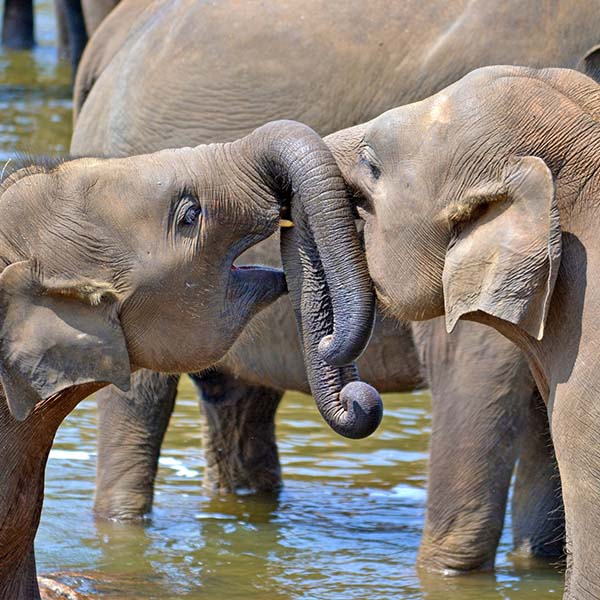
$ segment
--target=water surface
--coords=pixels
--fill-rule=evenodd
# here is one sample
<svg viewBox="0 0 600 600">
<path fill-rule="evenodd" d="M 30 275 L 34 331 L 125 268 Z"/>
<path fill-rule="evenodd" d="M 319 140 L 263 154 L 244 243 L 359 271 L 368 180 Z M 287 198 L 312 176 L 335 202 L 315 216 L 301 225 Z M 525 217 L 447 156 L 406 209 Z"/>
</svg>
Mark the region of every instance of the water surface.
<svg viewBox="0 0 600 600">
<path fill-rule="evenodd" d="M 309 397 L 287 393 L 277 416 L 277 431 L 286 487 L 276 496 L 248 495 L 209 497 L 200 488 L 203 470 L 198 403 L 189 380 L 182 381 L 177 407 L 166 439 L 156 486 L 155 508 L 150 520 L 143 526 L 95 522 L 92 513 L 95 466 L 96 411 L 93 399 L 84 400 L 60 428 L 48 463 L 45 504 L 36 546 L 39 573 L 60 573 L 61 580 L 94 597 L 123 599 L 254 600 L 262 599 L 335 600 L 339 599 L 518 600 L 559 599 L 562 592 L 562 577 L 550 569 L 519 567 L 511 558 L 509 528 L 503 535 L 495 574 L 453 578 L 431 577 L 420 581 L 414 567 L 424 516 L 426 464 L 430 422 L 430 399 L 427 393 L 386 396 L 386 416 L 377 434 L 360 442 L 341 439 L 323 424 Z M 71 124 L 71 109 L 68 67 L 56 64 L 52 4 L 47 1 L 38 2 L 38 48 L 32 53 L 0 54 L 0 159 L 6 160 L 18 153 L 61 154 L 68 150 Z"/>
</svg>

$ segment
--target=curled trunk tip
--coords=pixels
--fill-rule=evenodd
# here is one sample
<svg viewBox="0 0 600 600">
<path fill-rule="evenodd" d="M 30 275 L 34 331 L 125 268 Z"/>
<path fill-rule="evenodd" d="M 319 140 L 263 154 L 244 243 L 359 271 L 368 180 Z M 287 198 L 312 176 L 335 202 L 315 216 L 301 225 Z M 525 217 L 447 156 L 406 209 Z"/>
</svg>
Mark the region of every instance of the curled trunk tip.
<svg viewBox="0 0 600 600">
<path fill-rule="evenodd" d="M 381 397 L 375 388 L 361 381 L 354 381 L 345 385 L 342 389 L 339 396 L 341 406 L 345 408 L 345 412 L 331 420 L 326 419 L 332 428 L 339 434 L 352 439 L 360 439 L 371 435 L 378 427 L 381 422 L 383 414 L 383 405 Z"/>
</svg>

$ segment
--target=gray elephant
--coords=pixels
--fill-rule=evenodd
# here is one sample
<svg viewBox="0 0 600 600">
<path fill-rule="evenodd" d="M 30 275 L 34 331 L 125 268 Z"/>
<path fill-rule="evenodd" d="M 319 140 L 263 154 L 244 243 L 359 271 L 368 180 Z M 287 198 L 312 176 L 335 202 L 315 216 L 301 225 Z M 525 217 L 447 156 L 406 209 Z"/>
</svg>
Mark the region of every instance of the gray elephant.
<svg viewBox="0 0 600 600">
<path fill-rule="evenodd" d="M 596 449 L 600 408 L 597 342 L 600 262 L 596 227 L 600 136 L 600 88 L 594 81 L 572 70 L 489 67 L 475 71 L 429 99 L 388 112 L 369 122 L 334 134 L 327 139 L 342 170 L 364 224 L 365 250 L 379 300 L 396 318 L 424 320 L 444 315 L 448 332 L 463 318 L 491 326 L 516 343 L 525 353 L 547 408 L 563 486 L 567 533 L 566 600 L 586 600 L 600 597 L 597 542 L 600 537 L 600 458 Z"/>
<path fill-rule="evenodd" d="M 295 299 L 301 294 L 321 316 L 317 335 L 325 322 L 328 331 L 344 336 L 338 359 L 358 354 L 368 339 L 354 336 L 374 313 L 374 296 L 344 186 L 334 160 L 317 134 L 305 126 L 288 121 L 268 124 L 235 143 L 171 150 L 124 159 L 78 159 L 55 167 L 33 166 L 16 171 L 1 184 L 0 371 L 2 394 L 0 408 L 0 600 L 39 600 L 33 544 L 42 509 L 45 464 L 58 426 L 80 400 L 109 383 L 128 390 L 132 371 L 142 368 L 173 372 L 206 368 L 222 357 L 251 317 L 286 291 L 286 281 Z M 333 368 L 308 352 L 314 394 L 344 399 L 362 415 L 381 416 L 379 395 L 369 386 L 357 381 L 353 367 Z M 302 202 L 307 223 L 296 228 L 293 236 L 282 236 L 282 247 L 289 259 L 287 279 L 281 271 L 265 267 L 234 268 L 235 257 L 277 230 L 282 208 L 288 207 L 290 189 L 295 190 L 292 206 Z M 336 237 L 345 236 L 355 257 L 339 261 L 329 248 Z M 295 262 L 293 245 L 301 238 L 308 244 L 301 252 L 312 267 L 310 272 Z M 323 307 L 313 290 L 328 289 Z M 340 285 L 340 274 L 353 282 L 348 289 Z M 305 329 L 305 340 L 315 346 L 313 333 Z M 330 256 L 321 264 L 319 254 Z M 359 324 L 353 314 L 364 315 Z M 345 302 L 335 299 L 339 290 Z"/>
<path fill-rule="evenodd" d="M 98 27 L 102 21 L 117 4 L 119 0 L 55 0 L 55 8 L 58 32 L 58 49 L 59 57 L 70 61 L 74 77 L 84 48 L 89 38 Z M 34 5 L 33 0 L 5 0 L 2 23 L 2 47 L 13 50 L 30 50 L 35 45 L 34 24 Z"/>
<path fill-rule="evenodd" d="M 461 2 L 447 2 L 441 10 L 438 2 L 313 2 L 239 3 L 226 0 L 210 8 L 198 2 L 125 0 L 96 32 L 83 57 L 75 88 L 76 124 L 72 147 L 74 153 L 122 155 L 177 145 L 232 139 L 270 118 L 284 116 L 304 120 L 322 134 L 372 118 L 387 108 L 428 96 L 476 66 L 495 63 L 572 66 L 593 73 L 597 66 L 600 37 L 600 2 L 557 0 L 542 4 Z M 441 570 L 486 568 L 493 564 L 497 541 L 502 527 L 509 484 L 516 458 L 520 454 L 514 499 L 515 544 L 542 555 L 562 552 L 560 489 L 544 423 L 545 417 L 525 363 L 513 346 L 493 331 L 465 322 L 448 338 L 442 322 L 395 326 L 388 320 L 377 324 L 371 345 L 358 364 L 365 378 L 383 391 L 401 391 L 429 385 L 433 395 L 433 426 L 426 524 L 420 557 L 422 564 Z M 204 483 L 215 490 L 274 489 L 281 483 L 273 419 L 284 389 L 308 390 L 289 299 L 283 298 L 255 319 L 214 373 L 194 378 L 203 395 L 207 423 L 203 434 L 208 466 Z M 96 512 L 112 518 L 138 517 L 149 511 L 160 445 L 171 413 L 177 380 L 140 371 L 130 394 L 106 390 L 100 394 L 100 428 Z M 255 249 L 246 259 L 276 265 L 279 250 L 275 244 Z"/>
</svg>

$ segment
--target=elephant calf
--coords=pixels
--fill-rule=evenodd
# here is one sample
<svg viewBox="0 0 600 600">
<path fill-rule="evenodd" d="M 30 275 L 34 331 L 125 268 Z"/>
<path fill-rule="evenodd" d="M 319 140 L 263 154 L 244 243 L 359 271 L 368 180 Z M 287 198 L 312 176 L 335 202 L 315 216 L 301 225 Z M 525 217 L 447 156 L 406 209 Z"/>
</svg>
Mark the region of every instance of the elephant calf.
<svg viewBox="0 0 600 600">
<path fill-rule="evenodd" d="M 132 371 L 143 367 L 168 372 L 202 369 L 221 359 L 250 318 L 285 292 L 283 272 L 265 267 L 236 268 L 232 265 L 238 255 L 277 230 L 286 190 L 295 189 L 292 205 L 304 204 L 306 224 L 282 242 L 288 257 L 288 284 L 294 298 L 303 292 L 306 305 L 320 314 L 320 326 L 312 332 L 302 328 L 308 344 L 316 348 L 318 332 L 333 333 L 332 357 L 347 360 L 367 342 L 375 301 L 344 186 L 334 160 L 321 139 L 309 128 L 288 121 L 264 126 L 238 142 L 172 150 L 123 159 L 78 159 L 52 168 L 30 167 L 16 171 L 2 183 L 0 206 L 0 378 L 2 385 L 0 420 L 0 600 L 29 600 L 39 598 L 33 544 L 42 508 L 45 464 L 57 427 L 80 400 L 109 382 L 126 391 Z M 360 415 L 354 422 L 349 409 L 343 424 L 361 435 L 381 418 L 379 397 L 371 387 L 356 381 L 352 367 L 331 368 L 318 356 L 312 360 L 315 394 L 335 402 L 341 395 Z M 326 250 L 333 234 L 347 238 L 355 256 L 351 263 Z M 353 313 L 345 315 L 335 281 L 341 273 L 355 282 L 343 292 L 343 300 Z M 309 273 L 295 259 L 300 251 L 311 263 Z M 328 260 L 321 266 L 317 255 L 328 253 Z M 294 248 L 300 235 L 308 247 Z"/>
<path fill-rule="evenodd" d="M 426 100 L 386 112 L 370 122 L 341 131 L 326 138 L 350 188 L 354 191 L 357 211 L 364 221 L 366 255 L 379 300 L 397 318 L 423 320 L 445 315 L 447 331 L 452 331 L 461 318 L 489 325 L 513 341 L 525 352 L 548 412 L 562 482 L 566 520 L 568 560 L 565 599 L 588 600 L 600 597 L 598 542 L 600 538 L 600 376 L 598 368 L 600 285 L 600 243 L 598 239 L 600 178 L 600 86 L 576 71 L 557 69 L 538 70 L 515 67 L 487 67 L 474 72 Z"/>
</svg>

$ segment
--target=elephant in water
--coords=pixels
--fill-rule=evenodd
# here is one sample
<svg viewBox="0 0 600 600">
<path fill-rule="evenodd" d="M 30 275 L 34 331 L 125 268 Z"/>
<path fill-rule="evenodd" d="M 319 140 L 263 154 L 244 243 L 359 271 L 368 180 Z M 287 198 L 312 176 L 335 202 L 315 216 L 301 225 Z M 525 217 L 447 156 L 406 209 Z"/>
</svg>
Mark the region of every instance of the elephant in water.
<svg viewBox="0 0 600 600">
<path fill-rule="evenodd" d="M 89 38 L 112 9 L 117 5 L 119 0 L 55 0 L 55 6 L 58 34 L 58 52 L 60 57 L 70 60 L 74 77 L 84 48 Z M 4 0 L 4 8 L 2 22 L 2 47 L 11 50 L 29 50 L 35 46 L 34 25 L 34 0 Z"/>
<path fill-rule="evenodd" d="M 517 67 L 490 67 L 479 69 L 428 99 L 387 112 L 371 121 L 333 134 L 326 139 L 354 196 L 354 203 L 364 224 L 364 239 L 369 269 L 381 304 L 400 319 L 432 319 L 444 314 L 447 331 L 452 331 L 463 318 L 493 327 L 523 349 L 547 407 L 563 488 L 567 534 L 567 564 L 565 600 L 586 600 L 600 597 L 600 573 L 598 569 L 598 540 L 600 536 L 600 456 L 597 449 L 600 417 L 600 377 L 598 373 L 598 308 L 600 304 L 600 245 L 598 239 L 600 173 L 600 87 L 585 75 L 566 69 L 537 70 Z"/>
<path fill-rule="evenodd" d="M 338 413 L 347 412 L 344 424 L 354 435 L 368 434 L 381 418 L 381 399 L 369 385 L 357 381 L 353 367 L 331 368 L 314 352 L 322 329 L 331 334 L 332 359 L 347 361 L 367 344 L 374 313 L 374 295 L 343 182 L 333 158 L 318 135 L 304 125 L 287 121 L 268 124 L 234 143 L 170 150 L 123 159 L 77 159 L 54 167 L 32 166 L 15 171 L 2 183 L 0 209 L 0 317 L 0 379 L 2 386 L 0 411 L 0 600 L 39 600 L 33 544 L 42 509 L 45 465 L 57 427 L 79 401 L 110 382 L 127 391 L 132 371 L 142 368 L 173 372 L 206 368 L 221 359 L 250 318 L 285 292 L 287 282 L 291 295 L 319 313 L 320 327 L 311 331 L 302 328 L 314 393 L 325 404 L 338 403 Z M 237 268 L 233 264 L 238 255 L 277 230 L 281 213 L 302 202 L 306 223 L 299 222 L 292 235 L 281 236 L 288 274 L 267 267 Z M 353 251 L 340 257 L 330 246 L 344 237 Z M 309 272 L 296 260 L 300 252 L 311 265 Z M 301 239 L 306 248 L 293 248 Z M 318 255 L 329 256 L 321 265 Z M 299 315 L 306 309 L 297 304 Z"/>
<path fill-rule="evenodd" d="M 476 67 L 494 63 L 576 67 L 595 75 L 599 64 L 600 8 L 599 0 L 551 0 L 543 3 L 514 1 L 494 2 L 412 0 L 243 2 L 224 0 L 212 5 L 191 0 L 124 0 L 98 29 L 84 54 L 75 87 L 76 122 L 71 151 L 78 155 L 124 155 L 175 146 L 230 140 L 275 117 L 302 119 L 322 135 L 363 122 L 392 107 L 431 95 Z M 560 490 L 543 407 L 521 353 L 493 330 L 461 321 L 452 336 L 446 336 L 443 320 L 409 325 L 378 320 L 371 344 L 358 363 L 362 376 L 382 391 L 401 391 L 430 386 L 433 400 L 433 426 L 425 529 L 420 554 L 421 564 L 440 570 L 468 570 L 491 567 L 502 528 L 510 479 L 519 456 L 513 510 L 514 544 L 538 555 L 559 555 L 563 549 Z M 212 373 L 193 377 L 202 393 L 206 423 L 202 440 L 207 456 L 206 486 L 223 491 L 247 488 L 272 491 L 282 483 L 273 422 L 284 389 L 309 391 L 289 299 L 283 298 L 258 316 Z M 96 513 L 111 518 L 136 518 L 149 511 L 160 446 L 173 407 L 177 378 L 138 372 L 130 393 L 108 388 L 99 395 L 100 421 Z M 280 249 L 273 239 L 252 249 L 243 259 L 277 266 Z"/>
</svg>

